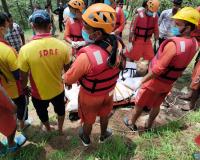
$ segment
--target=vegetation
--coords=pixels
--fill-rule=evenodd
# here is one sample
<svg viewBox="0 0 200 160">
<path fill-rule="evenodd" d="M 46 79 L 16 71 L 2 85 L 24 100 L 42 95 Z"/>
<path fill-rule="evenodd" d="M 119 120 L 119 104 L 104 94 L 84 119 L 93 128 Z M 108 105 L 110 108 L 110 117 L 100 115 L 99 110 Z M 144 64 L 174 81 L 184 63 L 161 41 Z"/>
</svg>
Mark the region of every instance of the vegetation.
<svg viewBox="0 0 200 160">
<path fill-rule="evenodd" d="M 29 28 L 28 22 L 28 18 L 31 14 L 33 11 L 34 6 L 35 4 L 39 4 L 43 9 L 45 5 L 45 4 L 50 3 L 52 4 L 52 8 L 55 9 L 59 2 L 61 2 L 65 3 L 70 0 L 1 0 L 0 11 L 10 12 L 13 16 L 15 21 L 16 21 L 20 24 L 26 29 Z M 129 13 L 133 13 L 135 8 L 136 8 L 142 5 L 142 0 L 123 0 L 126 2 L 127 6 L 126 8 L 131 12 Z M 195 6 L 200 5 L 200 0 L 183 0 L 184 2 L 184 6 Z M 172 4 L 171 1 L 161 0 L 160 0 L 161 2 L 160 11 L 161 11 L 167 8 L 170 8 Z M 87 1 L 89 0 L 84 0 Z"/>
</svg>

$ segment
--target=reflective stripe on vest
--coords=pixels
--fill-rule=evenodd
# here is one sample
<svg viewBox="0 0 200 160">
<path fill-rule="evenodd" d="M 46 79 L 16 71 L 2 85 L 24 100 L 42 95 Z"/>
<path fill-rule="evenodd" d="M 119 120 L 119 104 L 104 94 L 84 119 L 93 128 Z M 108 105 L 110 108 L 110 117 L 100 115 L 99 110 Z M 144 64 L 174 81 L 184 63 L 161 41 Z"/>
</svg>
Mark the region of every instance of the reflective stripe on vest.
<svg viewBox="0 0 200 160">
<path fill-rule="evenodd" d="M 157 77 L 158 79 L 163 80 L 168 83 L 172 83 L 178 79 L 182 74 L 182 73 L 186 68 L 194 56 L 197 50 L 197 41 L 194 39 L 189 39 L 178 37 L 174 37 L 174 38 L 164 41 L 160 48 L 159 49 L 158 53 L 154 58 L 151 63 L 151 67 L 156 64 L 157 59 L 160 57 L 167 43 L 172 42 L 173 42 L 176 44 L 176 48 L 177 52 L 176 54 L 171 61 L 165 72 L 158 77 Z"/>
<path fill-rule="evenodd" d="M 153 32 L 154 32 L 154 28 L 155 24 L 156 13 L 153 14 L 155 15 L 151 17 L 147 16 L 146 17 L 145 10 L 142 8 L 137 10 L 138 12 L 137 22 L 136 27 L 134 33 L 136 38 L 139 37 L 145 38 L 144 39 L 145 41 L 152 36 Z"/>
<path fill-rule="evenodd" d="M 86 53 L 87 56 L 90 61 L 92 68 L 90 73 L 89 73 L 81 79 L 79 81 L 81 85 L 85 90 L 88 94 L 99 95 L 103 95 L 108 93 L 113 90 L 115 86 L 120 72 L 118 68 L 109 68 L 107 64 L 108 54 L 105 50 L 98 46 L 94 44 L 91 44 L 91 45 L 84 47 L 80 49 L 78 55 L 82 53 Z"/>
</svg>

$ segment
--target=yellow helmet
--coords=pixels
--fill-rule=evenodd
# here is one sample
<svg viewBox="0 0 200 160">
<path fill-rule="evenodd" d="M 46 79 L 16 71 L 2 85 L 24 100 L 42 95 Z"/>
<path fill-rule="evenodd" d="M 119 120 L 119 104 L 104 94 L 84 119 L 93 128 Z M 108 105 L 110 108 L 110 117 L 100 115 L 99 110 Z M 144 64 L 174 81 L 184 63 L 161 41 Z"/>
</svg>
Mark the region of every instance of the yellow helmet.
<svg viewBox="0 0 200 160">
<path fill-rule="evenodd" d="M 105 4 L 101 3 L 97 3 L 90 6 L 89 6 L 82 16 L 83 20 L 90 26 L 94 28 L 100 28 L 104 30 L 105 32 L 109 34 L 110 33 L 114 30 L 116 22 L 116 11 L 111 7 Z"/>
<path fill-rule="evenodd" d="M 83 0 L 70 0 L 68 3 L 69 6 L 75 9 L 81 10 L 79 11 L 82 12 L 85 7 L 85 4 Z"/>
<path fill-rule="evenodd" d="M 184 7 L 184 8 L 177 12 L 172 18 L 175 19 L 183 20 L 191 23 L 196 25 L 197 27 L 200 19 L 200 13 L 195 9 L 191 7 Z"/>
</svg>

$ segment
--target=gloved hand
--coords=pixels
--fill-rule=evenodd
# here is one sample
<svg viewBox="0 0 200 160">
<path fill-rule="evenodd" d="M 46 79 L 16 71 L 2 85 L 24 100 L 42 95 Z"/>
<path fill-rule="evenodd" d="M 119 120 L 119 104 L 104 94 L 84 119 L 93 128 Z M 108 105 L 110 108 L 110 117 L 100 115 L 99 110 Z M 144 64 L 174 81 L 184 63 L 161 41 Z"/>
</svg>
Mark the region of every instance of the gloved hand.
<svg viewBox="0 0 200 160">
<path fill-rule="evenodd" d="M 80 47 L 85 46 L 87 43 L 84 41 L 77 41 L 77 45 Z"/>
<path fill-rule="evenodd" d="M 78 48 L 77 42 L 73 41 L 71 42 L 72 48 Z"/>
<path fill-rule="evenodd" d="M 129 42 L 127 46 L 128 53 L 129 52 L 131 51 L 133 47 L 132 42 Z"/>
<path fill-rule="evenodd" d="M 72 41 L 72 47 L 77 49 L 78 48 L 87 44 L 86 43 L 85 41 L 78 41 L 76 42 Z"/>
</svg>

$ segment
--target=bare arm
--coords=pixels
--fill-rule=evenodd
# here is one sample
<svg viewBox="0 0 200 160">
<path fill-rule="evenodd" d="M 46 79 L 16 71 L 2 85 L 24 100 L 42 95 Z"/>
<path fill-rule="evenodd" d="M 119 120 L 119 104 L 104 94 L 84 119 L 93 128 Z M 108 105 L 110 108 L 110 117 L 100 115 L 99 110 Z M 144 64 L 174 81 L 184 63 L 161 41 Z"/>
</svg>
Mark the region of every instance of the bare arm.
<svg viewBox="0 0 200 160">
<path fill-rule="evenodd" d="M 150 80 L 156 77 L 156 75 L 151 71 L 149 71 L 147 75 L 145 75 L 141 82 L 141 85 Z"/>
<path fill-rule="evenodd" d="M 20 70 L 21 83 L 23 91 L 27 86 L 28 82 L 28 73 L 26 72 L 24 72 Z"/>
</svg>

